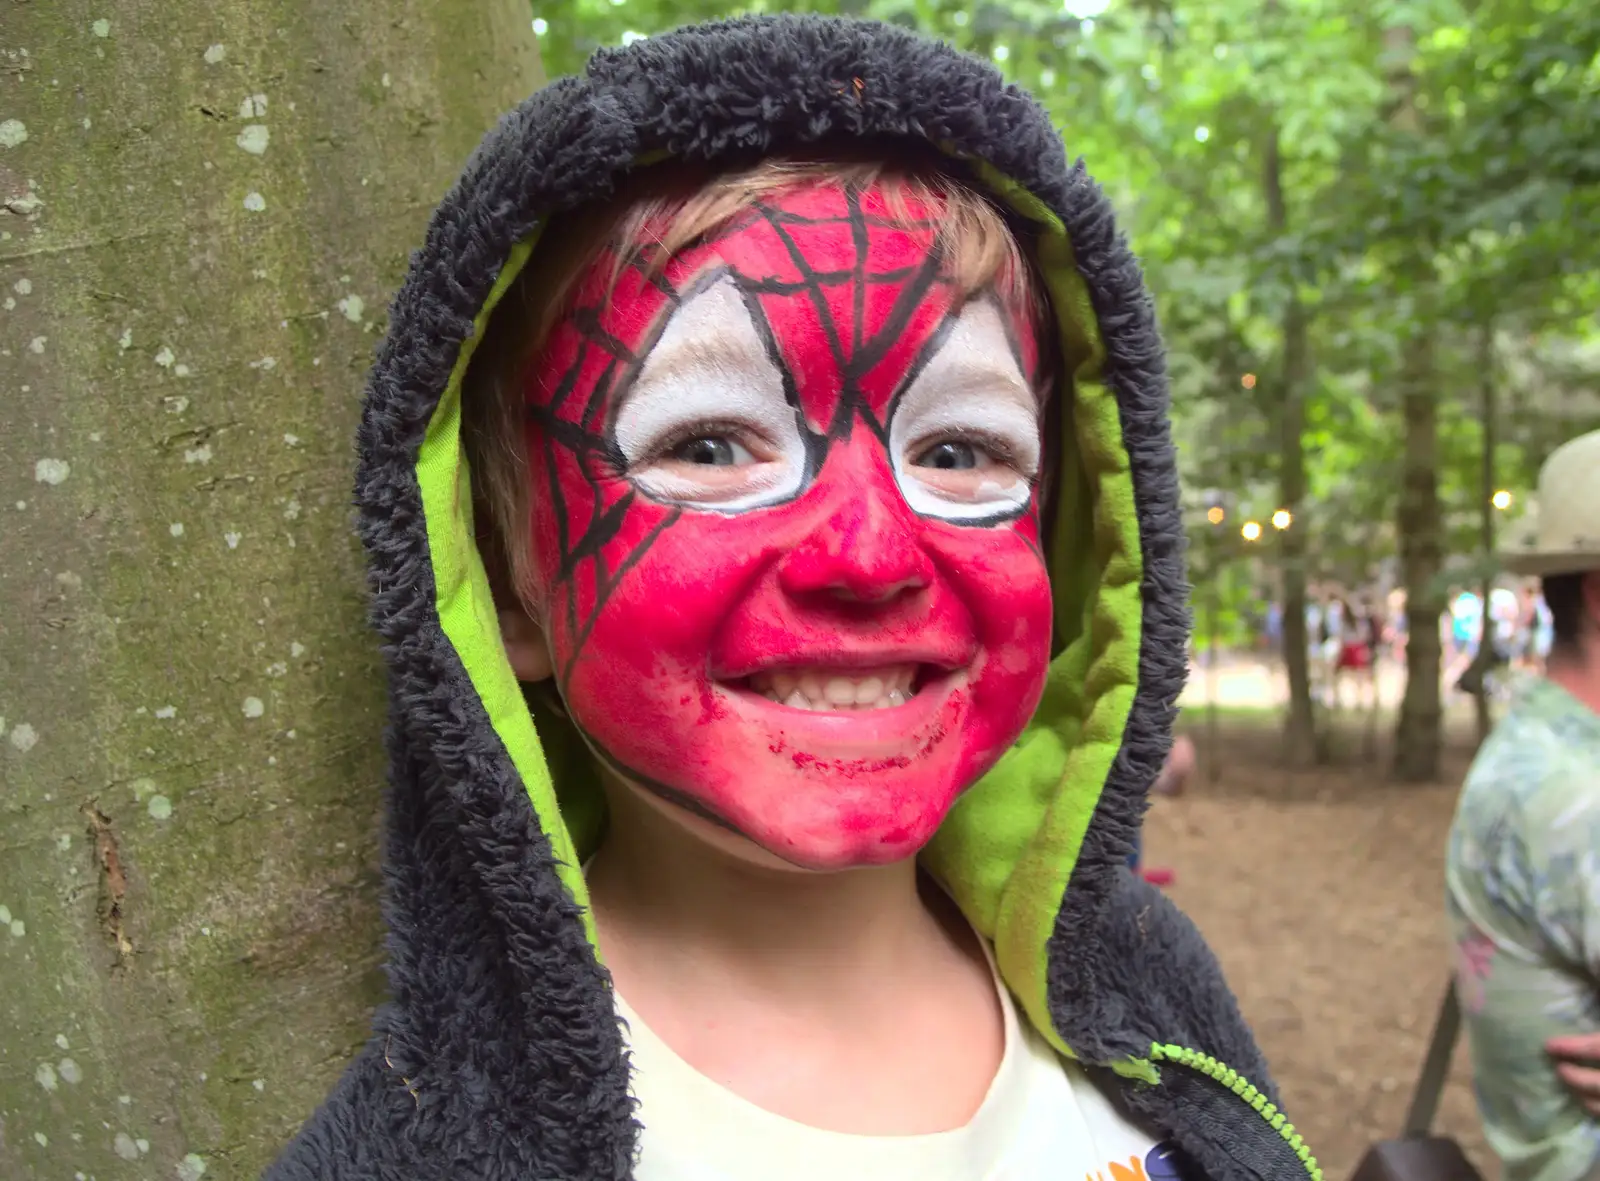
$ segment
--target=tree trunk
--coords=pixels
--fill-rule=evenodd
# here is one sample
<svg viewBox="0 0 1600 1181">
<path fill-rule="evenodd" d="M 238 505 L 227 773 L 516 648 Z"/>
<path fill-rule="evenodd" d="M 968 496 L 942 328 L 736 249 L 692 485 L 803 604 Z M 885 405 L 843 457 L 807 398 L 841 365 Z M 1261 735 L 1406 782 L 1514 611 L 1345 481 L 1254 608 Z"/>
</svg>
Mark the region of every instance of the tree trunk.
<svg viewBox="0 0 1600 1181">
<path fill-rule="evenodd" d="M 351 441 L 361 385 L 388 300 L 431 207 L 494 116 L 533 88 L 538 64 L 523 0 L 457 5 L 421 0 L 138 0 L 99 5 L 56 0 L 7 6 L 0 115 L 0 547 L 0 1177 L 252 1178 L 320 1098 L 363 1038 L 381 988 L 376 841 L 382 777 L 382 685 L 364 615 L 359 555 L 349 527 Z"/>
<path fill-rule="evenodd" d="M 1402 579 L 1406 589 L 1408 640 L 1406 648 L 1407 680 L 1396 726 L 1394 775 L 1402 782 L 1425 783 L 1437 780 L 1442 744 L 1441 657 L 1440 621 L 1446 602 L 1438 581 L 1443 557 L 1441 513 L 1437 482 L 1437 405 L 1435 385 L 1435 326 L 1426 319 L 1403 344 L 1400 397 L 1403 429 L 1402 487 L 1398 505 L 1397 524 Z"/>
<path fill-rule="evenodd" d="M 1477 362 L 1480 385 L 1481 446 L 1480 473 L 1480 529 L 1485 571 L 1481 587 L 1482 605 L 1478 662 L 1480 668 L 1474 689 L 1476 736 L 1479 745 L 1486 739 L 1492 726 L 1488 671 L 1493 668 L 1494 646 L 1494 628 L 1490 607 L 1494 585 L 1493 562 L 1496 550 L 1496 508 L 1493 503 L 1497 480 L 1495 458 L 1498 436 L 1494 338 L 1493 323 L 1485 323 L 1479 330 L 1477 346 Z"/>
<path fill-rule="evenodd" d="M 1409 283 L 1416 318 L 1402 342 L 1400 401 L 1403 433 L 1402 484 L 1397 513 L 1398 545 L 1407 606 L 1408 638 L 1406 650 L 1407 678 L 1396 726 L 1394 772 L 1401 782 L 1430 783 L 1438 778 L 1442 741 L 1440 620 L 1445 603 L 1438 581 L 1443 559 L 1443 526 L 1438 489 L 1438 422 L 1435 349 L 1438 322 L 1431 297 L 1435 278 L 1431 243 L 1424 239 L 1406 247 L 1411 253 L 1397 270 Z M 1384 31 L 1390 67 L 1391 125 L 1404 135 L 1420 135 L 1423 129 L 1412 65 L 1416 40 L 1410 27 L 1398 26 Z"/>
<path fill-rule="evenodd" d="M 1278 532 L 1282 594 L 1281 636 L 1289 696 L 1285 735 L 1285 754 L 1290 766 L 1305 767 L 1317 762 L 1319 754 L 1309 675 L 1306 567 L 1307 533 L 1299 512 L 1306 493 L 1304 438 L 1309 357 L 1309 325 L 1305 308 L 1299 297 L 1295 276 L 1290 276 L 1282 326 L 1282 365 L 1280 401 L 1279 501 L 1290 514 L 1290 528 Z M 1269 229 L 1280 239 L 1288 233 L 1288 215 L 1282 181 L 1280 138 L 1275 126 L 1268 131 L 1264 156 L 1263 186 Z"/>
</svg>

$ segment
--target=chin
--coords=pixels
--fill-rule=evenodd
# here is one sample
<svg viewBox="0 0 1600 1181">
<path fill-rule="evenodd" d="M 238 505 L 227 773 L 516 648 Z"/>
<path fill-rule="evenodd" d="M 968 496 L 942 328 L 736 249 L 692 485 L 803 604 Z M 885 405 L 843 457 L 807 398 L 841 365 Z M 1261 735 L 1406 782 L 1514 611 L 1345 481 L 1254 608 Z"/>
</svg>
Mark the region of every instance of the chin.
<svg viewBox="0 0 1600 1181">
<path fill-rule="evenodd" d="M 879 796 L 876 807 L 827 808 L 815 806 L 819 791 L 837 790 L 826 784 L 786 782 L 774 798 L 726 802 L 714 810 L 693 788 L 662 790 L 622 775 L 629 791 L 659 814 L 703 844 L 734 860 L 766 869 L 802 873 L 834 873 L 893 864 L 915 857 L 934 835 L 958 792 L 920 793 L 909 807 L 903 798 L 891 809 L 885 794 Z"/>
<path fill-rule="evenodd" d="M 743 843 L 767 857 L 795 870 L 813 873 L 834 873 L 894 864 L 914 857 L 931 837 L 931 832 L 926 840 L 916 841 L 838 840 L 797 841 L 792 839 L 769 838 L 769 843 L 758 843 L 758 837 L 741 837 Z"/>
<path fill-rule="evenodd" d="M 771 868 L 803 873 L 826 874 L 891 865 L 915 857 L 933 834 L 919 840 L 889 840 L 830 837 L 810 840 L 776 836 L 746 835 L 722 830 L 690 816 L 691 820 L 712 830 L 715 835 L 710 838 L 724 850 L 741 860 Z"/>
<path fill-rule="evenodd" d="M 883 784 L 868 788 L 870 799 L 848 798 L 861 792 L 855 784 L 843 793 L 819 771 L 814 777 L 790 775 L 772 783 L 762 797 L 726 801 L 717 809 L 718 823 L 712 823 L 677 805 L 666 804 L 700 831 L 714 833 L 717 843 L 732 853 L 742 847 L 744 857 L 812 873 L 828 873 L 887 865 L 915 857 L 933 838 L 959 791 L 919 783 L 917 791 L 907 791 L 905 784 Z"/>
<path fill-rule="evenodd" d="M 921 815 L 909 816 L 902 814 L 865 816 L 855 813 L 828 818 L 817 818 L 802 827 L 753 825 L 744 831 L 749 842 L 789 864 L 812 872 L 834 872 L 892 864 L 914 857 L 933 837 L 948 810 L 948 804 L 936 807 L 923 806 Z"/>
</svg>

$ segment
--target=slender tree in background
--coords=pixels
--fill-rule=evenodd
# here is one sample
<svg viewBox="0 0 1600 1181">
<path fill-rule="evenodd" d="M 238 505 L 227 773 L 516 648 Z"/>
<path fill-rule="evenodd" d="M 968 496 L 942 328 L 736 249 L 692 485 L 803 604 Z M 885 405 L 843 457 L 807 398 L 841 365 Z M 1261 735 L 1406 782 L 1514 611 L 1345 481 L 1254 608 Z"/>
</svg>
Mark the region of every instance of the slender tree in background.
<svg viewBox="0 0 1600 1181">
<path fill-rule="evenodd" d="M 1497 487 L 1495 451 L 1498 437 L 1498 415 L 1494 324 L 1486 320 L 1476 331 L 1476 356 L 1479 386 L 1479 410 L 1482 435 L 1479 507 L 1480 531 L 1485 571 L 1479 591 L 1483 605 L 1477 661 L 1479 674 L 1473 691 L 1477 742 L 1481 744 L 1488 736 L 1492 723 L 1488 677 L 1483 674 L 1492 666 L 1495 650 L 1495 624 L 1491 607 L 1494 588 L 1497 507 L 1493 500 Z"/>
<path fill-rule="evenodd" d="M 1407 679 L 1395 731 L 1394 774 L 1401 782 L 1436 782 L 1442 749 L 1441 644 L 1438 622 L 1445 607 L 1443 588 L 1438 584 L 1444 557 L 1443 525 L 1439 495 L 1438 366 L 1437 350 L 1439 329 L 1433 235 L 1424 231 L 1414 240 L 1400 244 L 1398 273 L 1404 284 L 1399 295 L 1408 301 L 1410 312 L 1399 319 L 1399 394 L 1403 447 L 1397 515 L 1397 538 L 1409 623 L 1406 651 Z M 1412 27 L 1399 23 L 1383 31 L 1389 66 L 1389 123 L 1400 146 L 1411 149 L 1426 133 L 1413 64 L 1416 40 Z M 1432 221 L 1420 212 L 1412 221 L 1420 230 Z"/>
<path fill-rule="evenodd" d="M 319 1099 L 359 1043 L 381 990 L 375 842 L 382 776 L 382 695 L 346 506 L 358 393 L 388 300 L 431 207 L 494 116 L 535 86 L 538 65 L 524 0 L 445 5 L 423 0 L 151 0 L 97 6 L 67 1 L 7 5 L 0 85 L 0 782 L 0 1177 L 251 1177 Z"/>
<path fill-rule="evenodd" d="M 1306 767 L 1318 761 L 1318 744 L 1310 688 L 1309 645 L 1307 610 L 1307 534 L 1304 521 L 1295 529 L 1292 522 L 1301 517 L 1306 491 L 1305 443 L 1306 393 L 1310 369 L 1308 316 L 1298 291 L 1298 276 L 1289 275 L 1282 320 L 1282 345 L 1280 378 L 1278 480 L 1280 506 L 1290 514 L 1290 528 L 1280 531 L 1281 639 L 1289 696 L 1285 730 L 1285 754 L 1291 766 Z M 1283 239 L 1290 229 L 1283 183 L 1280 134 L 1274 122 L 1266 129 L 1262 184 L 1269 229 L 1275 238 Z"/>
</svg>

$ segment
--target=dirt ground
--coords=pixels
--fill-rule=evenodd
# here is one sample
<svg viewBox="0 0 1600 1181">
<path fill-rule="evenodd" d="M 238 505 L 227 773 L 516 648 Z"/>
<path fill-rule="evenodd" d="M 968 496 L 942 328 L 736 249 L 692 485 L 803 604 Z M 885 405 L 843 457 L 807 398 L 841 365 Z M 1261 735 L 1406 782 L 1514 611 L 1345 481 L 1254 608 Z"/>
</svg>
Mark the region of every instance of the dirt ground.
<svg viewBox="0 0 1600 1181">
<path fill-rule="evenodd" d="M 1193 917 L 1215 949 L 1273 1068 L 1290 1117 L 1306 1137 L 1330 1181 L 1348 1179 L 1369 1143 L 1398 1133 L 1449 973 L 1443 911 L 1443 850 L 1457 789 L 1469 758 L 1470 725 L 1459 730 L 1438 786 L 1404 787 L 1385 782 L 1384 763 L 1361 758 L 1360 724 L 1345 743 L 1344 766 L 1295 776 L 1281 769 L 1275 717 L 1239 717 L 1236 699 L 1221 731 L 1217 782 L 1206 774 L 1207 734 L 1201 709 L 1185 709 L 1185 726 L 1200 747 L 1201 764 L 1185 797 L 1156 801 L 1146 824 L 1146 865 L 1176 871 L 1171 897 Z M 1465 1047 L 1458 1047 L 1436 1129 L 1458 1138 L 1487 1177 L 1499 1176 L 1476 1120 Z"/>
</svg>

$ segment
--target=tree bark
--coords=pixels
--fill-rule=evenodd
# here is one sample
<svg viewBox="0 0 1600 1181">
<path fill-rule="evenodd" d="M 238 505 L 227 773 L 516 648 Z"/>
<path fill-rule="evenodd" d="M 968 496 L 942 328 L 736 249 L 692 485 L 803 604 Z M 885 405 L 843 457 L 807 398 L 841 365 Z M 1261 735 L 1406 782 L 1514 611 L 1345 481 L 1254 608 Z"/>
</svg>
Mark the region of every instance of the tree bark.
<svg viewBox="0 0 1600 1181">
<path fill-rule="evenodd" d="M 1493 323 L 1486 323 L 1479 328 L 1477 346 L 1481 424 L 1480 491 L 1480 530 L 1485 570 L 1481 586 L 1482 610 L 1480 624 L 1480 639 L 1477 660 L 1479 672 L 1473 692 L 1477 743 L 1482 744 L 1493 726 L 1488 673 L 1493 666 L 1494 648 L 1494 627 L 1490 607 L 1494 586 L 1493 561 L 1496 550 L 1496 510 L 1493 501 L 1497 481 L 1495 455 L 1498 439 L 1494 336 Z"/>
<path fill-rule="evenodd" d="M 1396 727 L 1394 772 L 1401 782 L 1428 783 L 1438 778 L 1442 739 L 1441 660 L 1440 620 L 1446 603 L 1438 581 L 1443 555 L 1441 514 L 1437 482 L 1437 404 L 1435 386 L 1435 327 L 1426 318 L 1403 344 L 1400 398 L 1403 430 L 1402 485 L 1397 514 L 1398 544 L 1408 623 L 1406 652 L 1407 678 Z"/>
<path fill-rule="evenodd" d="M 1300 299 L 1294 275 L 1290 275 L 1282 325 L 1282 366 L 1280 382 L 1279 495 L 1280 506 L 1290 513 L 1290 528 L 1278 532 L 1283 608 L 1281 638 L 1290 699 L 1285 732 L 1285 756 L 1291 766 L 1308 767 L 1318 760 L 1319 748 L 1310 687 L 1307 620 L 1307 533 L 1299 512 L 1306 493 L 1304 440 L 1306 386 L 1309 375 L 1309 327 L 1306 309 Z M 1264 155 L 1263 187 L 1269 230 L 1279 240 L 1288 233 L 1288 212 L 1283 188 L 1280 137 L 1275 125 L 1267 133 Z"/>
<path fill-rule="evenodd" d="M 1443 529 L 1438 488 L 1438 425 L 1436 357 L 1437 316 L 1433 306 L 1434 262 L 1429 235 L 1404 246 L 1408 253 L 1397 272 L 1407 279 L 1415 312 L 1401 345 L 1400 402 L 1403 434 L 1402 485 L 1397 510 L 1398 547 L 1405 590 L 1408 625 L 1406 685 L 1396 724 L 1394 773 L 1401 782 L 1430 783 L 1438 778 L 1442 743 L 1440 619 L 1445 605 L 1439 578 L 1443 556 Z M 1385 30 L 1386 53 L 1392 65 L 1389 79 L 1390 123 L 1400 135 L 1413 136 L 1423 133 L 1422 116 L 1416 100 L 1417 81 L 1411 65 L 1415 50 L 1415 32 L 1405 25 Z"/>
<path fill-rule="evenodd" d="M 361 1041 L 382 988 L 376 839 L 382 778 L 383 693 L 348 516 L 352 433 L 364 374 L 393 288 L 431 208 L 493 118 L 536 85 L 537 56 L 522 0 L 447 5 L 425 0 L 140 0 L 101 5 L 58 0 L 6 6 L 0 118 L 0 781 L 0 1177 L 253 1177 L 321 1097 Z"/>
</svg>

